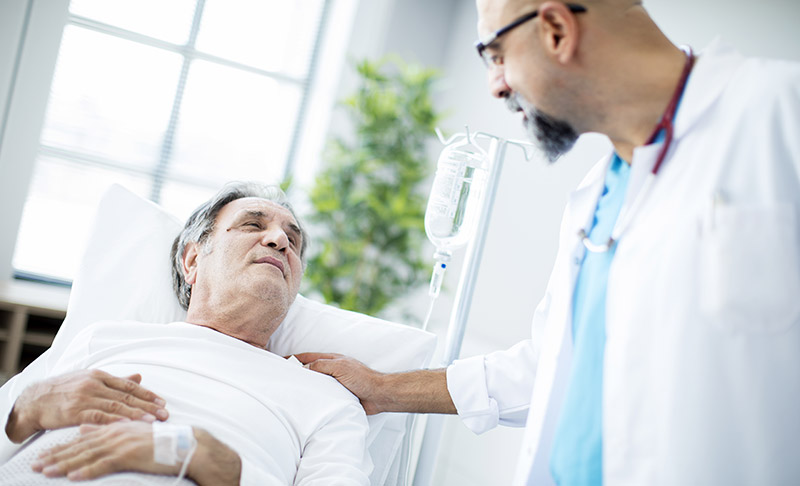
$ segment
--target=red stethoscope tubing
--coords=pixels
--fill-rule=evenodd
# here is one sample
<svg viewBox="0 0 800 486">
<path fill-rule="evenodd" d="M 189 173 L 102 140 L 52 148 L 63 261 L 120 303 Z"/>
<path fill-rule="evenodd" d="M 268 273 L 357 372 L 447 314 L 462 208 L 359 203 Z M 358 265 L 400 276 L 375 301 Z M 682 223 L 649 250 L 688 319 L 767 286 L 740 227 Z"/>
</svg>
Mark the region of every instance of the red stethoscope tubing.
<svg viewBox="0 0 800 486">
<path fill-rule="evenodd" d="M 585 229 L 579 230 L 578 235 L 587 250 L 599 253 L 606 252 L 618 241 L 620 236 L 650 190 L 669 149 L 673 138 L 673 122 L 679 100 L 680 100 L 695 60 L 692 50 L 688 48 L 686 52 L 686 59 L 680 80 L 658 124 L 649 138 L 645 145 L 653 144 L 661 131 L 665 130 L 665 140 L 650 174 L 645 181 L 644 186 L 637 196 L 629 209 L 620 214 L 618 219 L 607 242 L 603 244 L 596 244 L 591 242 Z"/>
<path fill-rule="evenodd" d="M 673 122 L 679 100 L 680 100 L 694 63 L 695 57 L 691 48 L 687 48 L 686 59 L 680 80 L 664 113 L 645 145 L 653 143 L 661 130 L 665 130 L 665 140 L 652 171 L 653 175 L 657 174 L 660 167 L 672 142 L 673 134 Z"/>
</svg>

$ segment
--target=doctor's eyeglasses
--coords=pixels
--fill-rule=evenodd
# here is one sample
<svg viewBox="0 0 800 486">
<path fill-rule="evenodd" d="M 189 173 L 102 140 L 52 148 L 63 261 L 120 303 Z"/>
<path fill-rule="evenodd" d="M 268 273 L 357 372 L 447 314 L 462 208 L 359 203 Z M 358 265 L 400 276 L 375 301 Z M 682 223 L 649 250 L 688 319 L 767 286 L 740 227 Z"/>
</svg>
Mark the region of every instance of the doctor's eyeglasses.
<svg viewBox="0 0 800 486">
<path fill-rule="evenodd" d="M 532 19 L 539 15 L 538 9 L 520 17 L 503 27 L 497 30 L 483 39 L 479 40 L 475 43 L 475 47 L 484 64 L 489 68 L 502 64 L 502 58 L 487 52 L 487 48 L 500 37 L 506 34 L 515 28 Z M 575 4 L 565 4 L 572 13 L 582 13 L 587 11 L 586 7 Z"/>
</svg>

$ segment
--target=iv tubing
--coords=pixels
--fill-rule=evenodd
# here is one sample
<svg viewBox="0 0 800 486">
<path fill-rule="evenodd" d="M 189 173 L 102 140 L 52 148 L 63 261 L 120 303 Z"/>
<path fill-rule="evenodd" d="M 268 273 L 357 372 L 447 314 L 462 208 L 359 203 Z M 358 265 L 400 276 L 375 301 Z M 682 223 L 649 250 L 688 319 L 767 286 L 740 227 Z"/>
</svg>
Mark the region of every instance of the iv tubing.
<svg viewBox="0 0 800 486">
<path fill-rule="evenodd" d="M 429 306 L 424 320 L 421 329 L 423 330 L 427 330 L 434 306 L 435 303 L 437 299 L 436 297 L 431 297 L 430 300 Z"/>
<path fill-rule="evenodd" d="M 446 263 L 440 260 L 437 260 L 433 269 L 429 290 L 430 303 L 424 320 L 421 329 L 423 330 L 427 330 L 430 318 L 436 301 L 439 295 L 443 280 L 443 278 L 446 268 Z"/>
</svg>

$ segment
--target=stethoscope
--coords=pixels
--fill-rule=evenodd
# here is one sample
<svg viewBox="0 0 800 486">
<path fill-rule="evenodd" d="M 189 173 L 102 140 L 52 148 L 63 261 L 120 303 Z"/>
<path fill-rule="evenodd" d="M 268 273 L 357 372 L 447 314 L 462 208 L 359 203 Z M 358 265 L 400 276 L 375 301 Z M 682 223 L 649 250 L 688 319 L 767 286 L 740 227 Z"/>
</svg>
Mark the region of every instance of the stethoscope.
<svg viewBox="0 0 800 486">
<path fill-rule="evenodd" d="M 689 74 L 693 66 L 695 57 L 691 48 L 687 46 L 685 50 L 686 59 L 680 80 L 669 103 L 656 127 L 646 143 L 648 145 L 654 142 L 661 130 L 665 130 L 665 137 L 663 145 L 658 155 L 656 162 L 631 206 L 619 216 L 606 243 L 596 244 L 589 239 L 585 229 L 579 230 L 578 235 L 587 250 L 597 253 L 607 252 L 619 240 L 620 236 L 627 227 L 635 213 L 640 207 L 646 195 L 650 193 L 654 181 L 673 139 L 673 122 L 678 103 L 686 85 Z"/>
</svg>

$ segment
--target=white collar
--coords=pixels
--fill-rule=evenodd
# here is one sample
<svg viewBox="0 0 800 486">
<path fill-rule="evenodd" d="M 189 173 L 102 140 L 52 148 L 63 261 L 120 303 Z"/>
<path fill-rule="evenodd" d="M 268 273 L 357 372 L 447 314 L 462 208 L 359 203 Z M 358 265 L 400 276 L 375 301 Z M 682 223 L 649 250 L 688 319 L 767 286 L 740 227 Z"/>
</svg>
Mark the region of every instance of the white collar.
<svg viewBox="0 0 800 486">
<path fill-rule="evenodd" d="M 699 52 L 693 69 L 691 73 L 675 120 L 673 140 L 677 140 L 687 133 L 702 116 L 719 98 L 735 72 L 744 61 L 744 57 L 731 47 L 723 42 L 717 36 L 706 48 Z"/>
</svg>

